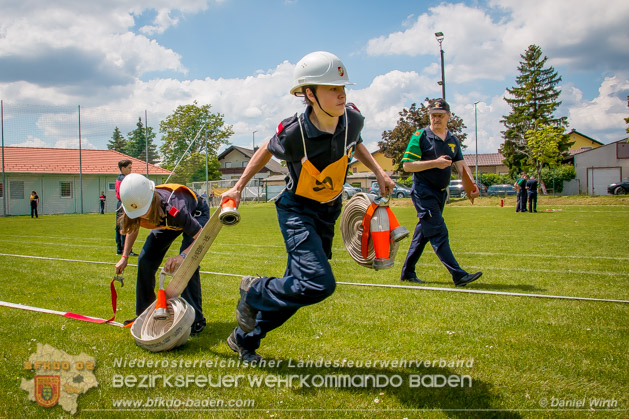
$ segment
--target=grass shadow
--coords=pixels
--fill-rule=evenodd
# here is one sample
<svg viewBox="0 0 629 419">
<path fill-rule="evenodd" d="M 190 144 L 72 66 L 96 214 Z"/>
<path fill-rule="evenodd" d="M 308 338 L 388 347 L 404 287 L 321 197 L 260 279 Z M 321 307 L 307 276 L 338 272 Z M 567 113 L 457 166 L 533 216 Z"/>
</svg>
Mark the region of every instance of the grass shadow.
<svg viewBox="0 0 629 419">
<path fill-rule="evenodd" d="M 261 365 L 247 367 L 246 371 L 256 375 L 256 370 L 279 376 L 313 377 L 306 381 L 310 386 L 301 386 L 298 378 L 290 389 L 297 394 L 308 396 L 325 392 L 328 388 L 335 391 L 346 391 L 349 395 L 362 393 L 372 398 L 374 392 L 383 393 L 382 399 L 395 397 L 403 407 L 402 412 L 398 409 L 357 409 L 352 415 L 390 414 L 407 416 L 406 409 L 412 414 L 429 415 L 433 410 L 442 413 L 449 417 L 458 418 L 481 417 L 520 418 L 520 414 L 499 407 L 498 395 L 492 393 L 492 385 L 472 376 L 467 372 L 455 371 L 449 367 L 435 366 L 424 366 L 419 362 L 408 360 L 400 368 L 384 367 L 336 367 L 314 366 L 308 363 L 314 361 L 272 357 L 264 360 L 274 362 L 273 366 Z M 236 355 L 232 356 L 210 350 L 216 358 L 235 359 Z M 321 381 L 314 376 L 327 380 L 329 385 L 320 385 Z M 452 380 L 453 385 L 448 385 L 448 379 Z"/>
</svg>

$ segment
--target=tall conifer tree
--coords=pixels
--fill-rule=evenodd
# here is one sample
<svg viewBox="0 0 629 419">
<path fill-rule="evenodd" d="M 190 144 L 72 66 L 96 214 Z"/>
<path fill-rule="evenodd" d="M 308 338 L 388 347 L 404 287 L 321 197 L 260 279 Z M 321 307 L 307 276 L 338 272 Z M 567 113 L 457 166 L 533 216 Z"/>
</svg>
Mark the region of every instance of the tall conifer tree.
<svg viewBox="0 0 629 419">
<path fill-rule="evenodd" d="M 514 175 L 533 166 L 530 147 L 527 140 L 527 131 L 537 132 L 549 126 L 565 129 L 568 125 L 566 117 L 555 117 L 554 113 L 562 102 L 558 100 L 561 92 L 558 86 L 562 79 L 553 67 L 546 67 L 547 57 L 542 57 L 541 47 L 534 45 L 530 45 L 523 55 L 518 69 L 520 73 L 516 80 L 517 86 L 507 90 L 510 96 L 504 98 L 511 108 L 511 113 L 501 120 L 506 130 L 502 132 L 505 140 L 500 150 L 505 158 L 505 163 L 510 169 L 510 173 Z M 559 142 L 557 152 L 559 154 L 565 154 L 571 144 L 568 136 L 564 135 Z"/>
</svg>

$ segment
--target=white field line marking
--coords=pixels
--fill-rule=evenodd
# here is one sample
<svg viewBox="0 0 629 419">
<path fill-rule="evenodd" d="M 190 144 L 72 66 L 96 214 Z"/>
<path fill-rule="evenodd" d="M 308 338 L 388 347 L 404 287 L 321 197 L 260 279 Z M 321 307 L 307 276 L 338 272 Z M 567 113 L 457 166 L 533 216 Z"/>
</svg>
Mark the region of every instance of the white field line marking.
<svg viewBox="0 0 629 419">
<path fill-rule="evenodd" d="M 452 292 L 482 294 L 499 295 L 525 297 L 561 299 L 573 300 L 606 302 L 629 303 L 629 300 L 602 299 L 598 298 L 582 297 L 564 296 L 524 293 L 505 292 L 454 288 L 429 287 L 419 286 L 400 285 L 388 284 L 378 284 L 356 283 L 337 281 L 337 284 L 359 286 L 388 288 L 411 289 Z M 87 263 L 114 265 L 115 263 L 111 262 L 91 261 L 45 257 L 21 255 L 13 255 L 0 253 L 0 256 L 8 256 L 49 260 L 64 261 Z M 209 271 L 200 271 L 201 273 L 225 276 L 242 277 L 246 275 L 215 272 Z M 130 264 L 126 266 L 138 266 Z"/>
<path fill-rule="evenodd" d="M 440 291 L 451 292 L 468 293 L 481 294 L 500 295 L 524 297 L 576 300 L 585 301 L 592 301 L 607 302 L 624 303 L 629 304 L 629 300 L 602 299 L 598 298 L 550 295 L 527 293 L 506 292 L 468 289 L 452 288 L 431 287 L 402 285 L 384 284 L 370 284 L 360 283 L 340 282 L 340 281 L 336 284 L 370 287 L 398 288 L 405 289 L 418 289 L 432 291 Z"/>
<path fill-rule="evenodd" d="M 537 272 L 555 274 L 569 274 L 588 275 L 611 276 L 619 276 L 624 277 L 629 276 L 629 272 L 611 272 L 589 271 L 581 271 L 566 269 L 561 270 L 537 269 L 513 267 L 495 266 L 485 266 L 467 266 L 471 270 L 503 270 L 527 272 Z M 109 262 L 72 259 L 49 257 L 11 254 L 0 253 L 0 256 L 27 258 L 46 260 L 84 263 L 99 264 L 114 265 L 118 262 Z M 354 260 L 338 260 L 334 261 L 335 264 L 342 263 L 354 263 Z M 212 252 L 216 255 L 233 255 L 233 253 L 227 252 Z M 437 263 L 430 265 L 424 263 L 419 265 L 431 268 L 440 265 Z M 268 256 L 258 255 L 251 255 L 248 257 L 264 257 L 268 260 Z M 217 274 L 221 275 L 222 273 L 199 271 L 205 273 Z M 129 264 L 126 266 L 138 266 L 134 264 Z"/>
</svg>

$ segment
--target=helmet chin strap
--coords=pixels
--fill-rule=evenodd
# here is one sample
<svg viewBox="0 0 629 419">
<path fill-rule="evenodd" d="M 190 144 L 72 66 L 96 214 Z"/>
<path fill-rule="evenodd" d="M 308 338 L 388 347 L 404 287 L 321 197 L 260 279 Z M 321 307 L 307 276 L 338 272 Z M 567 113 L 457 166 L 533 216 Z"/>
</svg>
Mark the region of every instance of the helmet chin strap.
<svg viewBox="0 0 629 419">
<path fill-rule="evenodd" d="M 334 118 L 334 116 L 330 114 L 324 109 L 323 109 L 315 92 L 311 90 L 312 93 L 315 98 L 316 101 L 319 107 L 324 113 L 333 118 Z"/>
</svg>

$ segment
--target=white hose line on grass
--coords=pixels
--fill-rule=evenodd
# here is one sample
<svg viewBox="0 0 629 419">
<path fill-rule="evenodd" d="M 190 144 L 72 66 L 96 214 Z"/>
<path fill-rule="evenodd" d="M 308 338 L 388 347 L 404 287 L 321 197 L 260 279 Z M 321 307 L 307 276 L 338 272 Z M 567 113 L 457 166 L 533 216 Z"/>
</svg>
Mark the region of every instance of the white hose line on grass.
<svg viewBox="0 0 629 419">
<path fill-rule="evenodd" d="M 71 314 L 71 313 L 30 306 L 2 301 L 0 301 L 0 305 L 5 307 L 37 312 L 49 314 L 53 314 L 58 315 L 69 318 L 75 318 L 67 315 Z M 93 320 L 99 321 L 99 324 L 107 324 L 118 327 L 123 327 L 123 324 L 113 321 L 107 322 L 103 319 L 90 316 L 81 316 Z"/>
<path fill-rule="evenodd" d="M 510 296 L 558 299 L 586 301 L 608 302 L 629 304 L 629 300 L 601 299 L 602 298 L 579 297 L 565 296 L 508 292 L 454 288 L 431 287 L 406 285 L 382 284 L 373 284 L 345 282 L 337 281 L 337 284 L 344 285 L 374 287 L 408 289 L 453 292 L 475 294 L 484 294 Z M 0 253 L 1 256 L 41 259 L 46 260 L 63 261 L 85 263 L 98 264 L 115 265 L 115 262 L 92 261 L 49 257 L 20 255 Z M 224 276 L 242 277 L 246 275 L 206 271 L 200 271 L 200 273 Z M 138 266 L 129 263 L 127 266 Z"/>
</svg>

